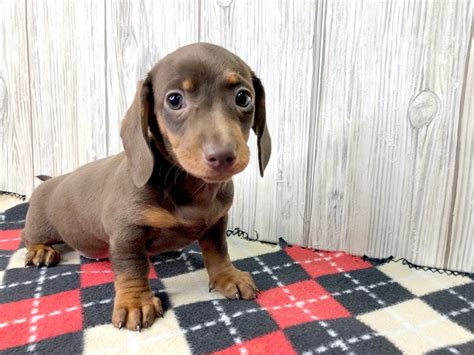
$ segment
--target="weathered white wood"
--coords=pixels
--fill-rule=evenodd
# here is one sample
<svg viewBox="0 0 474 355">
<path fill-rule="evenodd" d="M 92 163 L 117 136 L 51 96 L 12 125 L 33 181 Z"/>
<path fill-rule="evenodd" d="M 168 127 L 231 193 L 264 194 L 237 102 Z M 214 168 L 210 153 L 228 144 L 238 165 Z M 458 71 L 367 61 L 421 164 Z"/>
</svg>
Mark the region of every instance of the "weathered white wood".
<svg viewBox="0 0 474 355">
<path fill-rule="evenodd" d="M 0 127 L 0 190 L 12 191 L 30 195 L 33 187 L 33 171 L 32 138 L 30 115 L 29 79 L 28 66 L 28 54 L 26 29 L 26 14 L 24 1 L 0 0 L 0 7 Z"/>
<path fill-rule="evenodd" d="M 328 1 L 325 23 L 324 53 L 317 136 L 312 142 L 316 145 L 314 194 L 311 223 L 312 246 L 333 249 L 341 249 L 354 253 L 374 256 L 401 255 L 419 264 L 443 266 L 453 194 L 454 174 L 461 91 L 471 20 L 468 0 L 454 2 L 430 1 L 368 2 L 361 6 L 359 2 Z"/>
<path fill-rule="evenodd" d="M 108 110 L 108 154 L 115 154 L 123 149 L 119 134 L 120 130 L 120 123 L 134 96 L 137 82 L 142 79 L 157 61 L 172 51 L 184 45 L 198 41 L 199 29 L 199 2 L 191 0 L 182 1 L 152 0 L 144 0 L 138 1 L 129 0 L 123 1 L 106 2 L 107 44 L 107 88 Z"/>
<path fill-rule="evenodd" d="M 166 1 L 44 0 L 26 1 L 0 0 L 0 189 L 30 194 L 35 174 L 60 175 L 90 161 L 123 150 L 119 135 L 120 122 L 134 95 L 137 80 L 142 79 L 155 62 L 176 48 L 192 42 L 205 41 L 222 45 L 245 59 L 263 81 L 267 95 L 267 119 L 273 142 L 273 154 L 263 179 L 259 177 L 255 137 L 251 138 L 252 157 L 250 166 L 236 178 L 236 193 L 230 225 L 251 232 L 258 231 L 261 239 L 275 241 L 281 236 L 290 242 L 326 249 L 340 249 L 354 253 L 380 257 L 391 255 L 406 257 L 416 263 L 474 272 L 474 102 L 474 61 L 472 52 L 467 72 L 468 44 L 472 36 L 473 2 L 468 0 L 450 1 L 337 1 L 236 0 Z"/>
<path fill-rule="evenodd" d="M 83 164 L 106 155 L 105 86 L 105 39 L 104 2 L 92 0 L 78 2 L 73 0 L 61 1 L 39 1 L 26 1 L 28 17 L 29 59 L 31 82 L 34 166 L 34 174 L 59 175 L 71 171 Z"/>
<path fill-rule="evenodd" d="M 464 82 L 464 89 L 463 100 L 461 103 L 461 121 L 459 127 L 458 158 L 457 156 L 458 165 L 456 187 L 456 195 L 453 214 L 453 218 L 450 244 L 447 255 L 447 261 L 445 267 L 454 270 L 462 270 L 470 272 L 474 272 L 474 49 L 472 41 L 472 32 L 473 28 L 471 28 L 471 43 L 468 67 Z"/>
<path fill-rule="evenodd" d="M 267 120 L 273 143 L 272 157 L 263 179 L 259 177 L 255 141 L 252 134 L 252 156 L 250 166 L 240 175 L 235 178 L 235 198 L 232 210 L 231 226 L 237 226 L 253 234 L 254 229 L 259 232 L 261 239 L 275 241 L 282 235 L 289 242 L 301 243 L 303 234 L 306 190 L 307 154 L 309 133 L 312 81 L 312 76 L 315 64 L 313 58 L 313 38 L 316 10 L 316 1 L 221 1 L 210 0 L 202 1 L 201 40 L 224 46 L 238 55 L 250 65 L 263 82 L 266 92 Z"/>
</svg>

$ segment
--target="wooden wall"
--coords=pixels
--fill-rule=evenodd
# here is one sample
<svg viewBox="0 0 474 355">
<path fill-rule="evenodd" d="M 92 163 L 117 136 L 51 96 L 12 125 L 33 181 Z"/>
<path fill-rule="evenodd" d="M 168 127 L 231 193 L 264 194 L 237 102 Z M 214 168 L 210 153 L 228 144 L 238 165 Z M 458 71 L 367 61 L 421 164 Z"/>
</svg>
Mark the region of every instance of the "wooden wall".
<svg viewBox="0 0 474 355">
<path fill-rule="evenodd" d="M 276 241 L 281 236 L 288 241 L 322 249 L 339 250 L 379 257 L 402 256 L 415 263 L 474 272 L 474 109 L 473 2 L 469 0 L 353 1 L 302 0 L 298 1 L 269 0 L 100 1 L 0 0 L 0 189 L 29 194 L 37 183 L 33 176 L 38 174 L 59 175 L 90 161 L 119 152 L 122 148 L 119 136 L 120 121 L 132 99 L 136 83 L 158 59 L 182 45 L 200 41 L 216 43 L 236 52 L 258 73 L 266 88 L 269 126 L 274 144 L 273 156 L 263 180 L 258 175 L 254 136 L 250 142 L 253 152 L 250 167 L 235 179 L 237 192 L 230 224 L 253 233 L 257 231 L 261 239 Z"/>
</svg>

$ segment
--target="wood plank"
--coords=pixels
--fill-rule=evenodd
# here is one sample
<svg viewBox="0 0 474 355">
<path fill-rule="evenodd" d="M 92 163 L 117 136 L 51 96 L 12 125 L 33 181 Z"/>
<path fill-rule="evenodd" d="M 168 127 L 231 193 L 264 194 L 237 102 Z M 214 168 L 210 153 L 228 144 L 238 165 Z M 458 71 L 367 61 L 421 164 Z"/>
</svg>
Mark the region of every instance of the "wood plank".
<svg viewBox="0 0 474 355">
<path fill-rule="evenodd" d="M 120 130 L 120 123 L 134 96 L 137 81 L 144 78 L 146 74 L 157 61 L 172 51 L 184 45 L 198 41 L 199 29 L 199 5 L 198 1 L 188 0 L 184 1 L 148 0 L 134 1 L 133 0 L 106 2 L 107 42 L 107 90 L 108 112 L 108 154 L 115 154 L 123 149 L 119 134 Z"/>
<path fill-rule="evenodd" d="M 0 19 L 0 128 L 0 190 L 17 192 L 23 194 L 30 195 L 33 188 L 32 130 L 31 126 L 28 63 L 28 53 L 26 29 L 26 16 L 25 5 L 23 1 L 0 0 L 0 7 L 1 15 Z"/>
<path fill-rule="evenodd" d="M 397 2 L 369 2 L 360 7 L 358 3 L 340 1 L 328 2 L 325 21 L 324 52 L 320 101 L 314 163 L 315 178 L 310 230 L 312 246 L 334 249 L 341 249 L 354 253 L 380 257 L 389 255 L 404 256 L 415 263 L 443 267 L 452 198 L 459 112 L 459 106 L 471 17 L 468 0 L 454 2 L 409 1 Z"/>
<path fill-rule="evenodd" d="M 281 236 L 291 243 L 303 243 L 303 236 L 306 190 L 307 156 L 308 143 L 311 137 L 309 133 L 313 70 L 315 66 L 313 44 L 313 37 L 315 25 L 316 1 L 309 0 L 303 1 L 213 1 L 202 1 L 201 40 L 221 45 L 237 54 L 250 65 L 263 82 L 266 92 L 267 120 L 273 143 L 272 156 L 263 179 L 259 177 L 255 140 L 252 134 L 251 143 L 252 156 L 250 166 L 234 179 L 236 186 L 236 193 L 231 215 L 230 226 L 238 227 L 252 233 L 257 230 L 261 239 L 275 241 Z"/>
<path fill-rule="evenodd" d="M 31 80 L 32 109 L 34 164 L 35 174 L 60 175 L 71 171 L 87 162 L 106 156 L 105 58 L 105 41 L 104 2 L 91 0 L 79 2 L 73 0 L 61 1 L 40 1 L 27 2 L 29 46 L 29 57 Z"/>
<path fill-rule="evenodd" d="M 445 267 L 449 269 L 465 271 L 474 273 L 474 49 L 472 41 L 473 26 L 471 28 L 471 39 L 470 52 L 464 82 L 464 89 L 463 100 L 461 103 L 461 120 L 459 128 L 458 157 L 458 166 L 456 186 L 456 195 L 453 214 L 453 222 L 449 247 L 447 251 L 447 259 Z"/>
</svg>

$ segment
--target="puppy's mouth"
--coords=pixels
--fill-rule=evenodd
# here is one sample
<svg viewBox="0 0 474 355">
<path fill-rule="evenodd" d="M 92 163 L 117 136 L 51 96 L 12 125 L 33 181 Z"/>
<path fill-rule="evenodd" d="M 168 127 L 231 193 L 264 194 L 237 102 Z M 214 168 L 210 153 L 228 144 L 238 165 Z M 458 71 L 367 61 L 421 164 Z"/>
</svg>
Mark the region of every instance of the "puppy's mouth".
<svg viewBox="0 0 474 355">
<path fill-rule="evenodd" d="M 199 178 L 203 180 L 204 182 L 209 183 L 221 183 L 229 181 L 236 173 L 232 173 L 234 174 L 230 174 L 222 175 L 224 174 L 214 175 L 210 175 L 196 176 Z"/>
<path fill-rule="evenodd" d="M 196 177 L 201 179 L 207 183 L 220 183 L 228 181 L 235 175 L 239 173 L 244 170 L 247 164 L 241 162 L 237 162 L 234 166 L 224 169 L 215 169 L 209 168 L 205 165 L 201 164 L 200 169 L 196 169 L 196 171 L 192 171 L 195 169 L 189 169 L 189 170 L 185 168 L 189 173 Z"/>
<path fill-rule="evenodd" d="M 180 147 L 174 150 L 174 158 L 181 167 L 189 174 L 208 183 L 220 183 L 228 181 L 235 175 L 243 171 L 248 165 L 250 157 L 250 152 L 248 146 L 242 145 L 233 150 L 229 154 L 229 151 L 220 149 L 220 147 L 212 147 L 208 150 L 194 146 L 194 150 L 187 147 Z"/>
<path fill-rule="evenodd" d="M 246 167 L 248 165 L 249 159 L 245 157 L 236 158 L 235 162 L 226 166 L 220 166 L 216 167 L 211 165 L 204 159 L 194 158 L 196 159 L 180 159 L 178 155 L 177 159 L 182 168 L 191 175 L 202 180 L 207 183 L 220 183 L 229 181 L 233 176 L 243 171 Z"/>
</svg>

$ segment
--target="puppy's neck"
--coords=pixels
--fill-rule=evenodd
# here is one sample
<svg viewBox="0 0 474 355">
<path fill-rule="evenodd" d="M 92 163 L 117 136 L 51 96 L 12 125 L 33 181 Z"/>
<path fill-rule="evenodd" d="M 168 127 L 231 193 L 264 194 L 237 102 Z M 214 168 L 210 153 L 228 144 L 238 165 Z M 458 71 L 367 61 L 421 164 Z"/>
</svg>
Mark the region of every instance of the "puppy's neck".
<svg viewBox="0 0 474 355">
<path fill-rule="evenodd" d="M 198 203 L 207 203 L 213 201 L 216 197 L 219 191 L 225 183 L 209 183 L 188 173 L 177 164 L 173 160 L 169 154 L 163 153 L 158 144 L 153 144 L 152 148 L 155 161 L 154 166 L 154 170 L 150 182 L 152 185 L 157 186 L 164 190 L 168 191 L 183 204 Z"/>
</svg>

